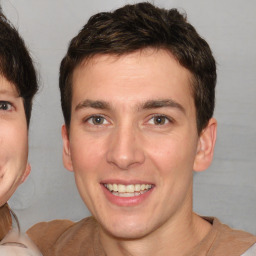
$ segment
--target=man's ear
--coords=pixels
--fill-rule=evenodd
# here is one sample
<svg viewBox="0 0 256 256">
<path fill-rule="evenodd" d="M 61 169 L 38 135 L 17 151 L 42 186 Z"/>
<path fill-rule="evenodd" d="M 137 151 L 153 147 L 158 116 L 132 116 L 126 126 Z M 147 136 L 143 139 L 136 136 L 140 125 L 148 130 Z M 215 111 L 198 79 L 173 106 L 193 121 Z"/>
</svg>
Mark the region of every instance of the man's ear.
<svg viewBox="0 0 256 256">
<path fill-rule="evenodd" d="M 63 125 L 62 127 L 62 131 L 63 149 L 62 155 L 63 157 L 63 163 L 65 168 L 70 171 L 73 171 L 72 158 L 71 160 L 70 147 L 69 136 L 68 131 L 66 125 Z"/>
<path fill-rule="evenodd" d="M 198 143 L 197 151 L 193 167 L 194 171 L 203 171 L 207 169 L 210 165 L 212 161 L 216 139 L 217 123 L 216 119 L 212 118 L 211 118 L 206 126 L 201 133 L 199 138 Z"/>
<path fill-rule="evenodd" d="M 27 178 L 31 171 L 31 165 L 28 163 L 27 162 L 26 168 L 21 178 L 20 183 L 20 184 L 24 182 Z"/>
</svg>

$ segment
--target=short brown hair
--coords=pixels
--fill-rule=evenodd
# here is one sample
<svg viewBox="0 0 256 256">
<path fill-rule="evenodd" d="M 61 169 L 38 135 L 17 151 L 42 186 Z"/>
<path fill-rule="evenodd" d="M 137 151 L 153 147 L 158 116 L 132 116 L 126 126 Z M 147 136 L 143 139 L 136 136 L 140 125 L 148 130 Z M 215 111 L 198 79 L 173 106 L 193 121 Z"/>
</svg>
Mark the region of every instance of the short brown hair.
<svg viewBox="0 0 256 256">
<path fill-rule="evenodd" d="M 33 63 L 28 51 L 22 38 L 20 37 L 18 32 L 11 24 L 1 12 L 0 8 L 0 75 L 4 76 L 9 82 L 13 83 L 17 90 L 19 96 L 23 98 L 24 107 L 27 123 L 29 125 L 32 107 L 32 101 L 33 97 L 38 90 L 38 86 L 36 73 L 34 68 Z"/>
<path fill-rule="evenodd" d="M 72 83 L 72 77 L 74 70 L 81 62 L 98 54 L 111 54 L 122 55 L 146 48 L 167 49 L 178 60 L 181 65 L 189 70 L 193 76 L 192 88 L 196 110 L 197 118 L 197 127 L 199 134 L 213 115 L 215 98 L 216 72 L 216 64 L 210 48 L 206 41 L 200 37 L 193 26 L 187 22 L 186 16 L 181 14 L 175 9 L 168 10 L 159 8 L 149 3 L 140 3 L 132 5 L 127 5 L 112 12 L 103 12 L 92 16 L 76 37 L 71 40 L 67 53 L 61 62 L 60 71 L 59 84 L 61 95 L 61 101 L 63 113 L 66 124 L 69 128 L 71 117 Z"/>
</svg>

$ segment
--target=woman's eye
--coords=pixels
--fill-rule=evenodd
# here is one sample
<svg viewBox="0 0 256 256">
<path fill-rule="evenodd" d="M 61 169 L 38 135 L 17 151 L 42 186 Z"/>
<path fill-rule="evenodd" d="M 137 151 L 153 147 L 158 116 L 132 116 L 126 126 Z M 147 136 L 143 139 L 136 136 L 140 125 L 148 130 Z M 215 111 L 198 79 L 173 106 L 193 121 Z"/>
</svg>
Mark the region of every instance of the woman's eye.
<svg viewBox="0 0 256 256">
<path fill-rule="evenodd" d="M 165 116 L 155 116 L 153 117 L 149 120 L 150 125 L 151 124 L 156 125 L 164 125 L 170 122 L 170 120 Z"/>
<path fill-rule="evenodd" d="M 102 125 L 107 123 L 107 122 L 105 118 L 101 116 L 93 116 L 89 118 L 88 117 L 87 122 L 93 125 Z"/>
<path fill-rule="evenodd" d="M 0 101 L 0 110 L 8 111 L 12 109 L 12 104 L 6 101 Z"/>
</svg>

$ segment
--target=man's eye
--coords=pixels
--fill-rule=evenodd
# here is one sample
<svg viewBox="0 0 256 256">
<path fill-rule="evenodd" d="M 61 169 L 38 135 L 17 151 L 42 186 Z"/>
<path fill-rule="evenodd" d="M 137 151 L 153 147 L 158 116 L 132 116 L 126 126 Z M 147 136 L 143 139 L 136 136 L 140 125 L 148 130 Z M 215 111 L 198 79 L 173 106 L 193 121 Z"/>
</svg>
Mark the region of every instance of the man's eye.
<svg viewBox="0 0 256 256">
<path fill-rule="evenodd" d="M 88 117 L 87 122 L 93 125 L 102 125 L 107 123 L 107 122 L 105 118 L 101 116 L 93 116 L 89 118 Z"/>
<path fill-rule="evenodd" d="M 165 116 L 155 116 L 153 117 L 149 120 L 149 122 L 150 124 L 155 125 L 164 125 L 170 122 L 170 120 Z"/>
<path fill-rule="evenodd" d="M 12 109 L 12 104 L 6 101 L 0 101 L 0 110 L 8 111 Z"/>
</svg>

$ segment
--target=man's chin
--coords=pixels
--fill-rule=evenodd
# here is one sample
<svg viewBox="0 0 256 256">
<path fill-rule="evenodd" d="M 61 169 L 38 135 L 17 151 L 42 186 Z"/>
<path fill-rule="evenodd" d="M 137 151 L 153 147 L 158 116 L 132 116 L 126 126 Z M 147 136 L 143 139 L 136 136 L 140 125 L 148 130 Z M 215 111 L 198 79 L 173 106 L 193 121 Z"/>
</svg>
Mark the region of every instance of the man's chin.
<svg viewBox="0 0 256 256">
<path fill-rule="evenodd" d="M 107 235 L 118 240 L 133 240 L 140 239 L 144 237 L 149 233 L 148 229 L 149 229 L 148 225 L 144 225 L 141 223 L 133 222 L 135 223 L 125 223 L 124 221 L 121 223 L 116 222 L 112 225 L 110 225 L 110 223 L 105 224 L 107 225 L 102 225 L 100 224 L 102 231 Z"/>
</svg>

